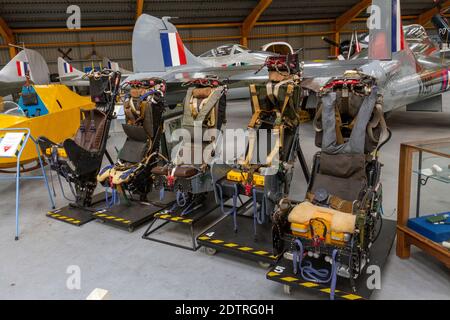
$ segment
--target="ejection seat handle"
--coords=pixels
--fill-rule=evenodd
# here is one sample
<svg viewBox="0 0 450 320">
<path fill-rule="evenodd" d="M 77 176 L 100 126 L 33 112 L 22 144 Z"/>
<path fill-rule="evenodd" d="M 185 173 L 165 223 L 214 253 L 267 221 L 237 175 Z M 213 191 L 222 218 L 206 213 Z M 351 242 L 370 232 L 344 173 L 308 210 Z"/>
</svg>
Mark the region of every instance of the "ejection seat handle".
<svg viewBox="0 0 450 320">
<path fill-rule="evenodd" d="M 307 165 L 302 149 L 300 145 L 298 145 L 297 154 L 304 176 L 308 184 L 309 184 L 310 180 L 310 172 Z"/>
<path fill-rule="evenodd" d="M 105 148 L 105 155 L 107 159 L 110 163 L 112 165 L 114 164 L 114 160 L 113 162 L 112 158 L 107 150 Z"/>
</svg>

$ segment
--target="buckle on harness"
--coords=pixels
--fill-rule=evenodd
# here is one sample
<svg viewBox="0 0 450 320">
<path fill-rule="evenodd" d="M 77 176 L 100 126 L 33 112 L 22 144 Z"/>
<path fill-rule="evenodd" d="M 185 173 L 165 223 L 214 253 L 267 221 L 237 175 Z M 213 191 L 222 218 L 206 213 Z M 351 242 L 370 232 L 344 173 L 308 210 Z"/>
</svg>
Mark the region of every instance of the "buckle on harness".
<svg viewBox="0 0 450 320">
<path fill-rule="evenodd" d="M 252 188 L 253 188 L 252 184 L 248 183 L 247 183 L 244 185 L 245 189 L 245 195 L 247 196 L 251 196 L 252 192 Z"/>
</svg>

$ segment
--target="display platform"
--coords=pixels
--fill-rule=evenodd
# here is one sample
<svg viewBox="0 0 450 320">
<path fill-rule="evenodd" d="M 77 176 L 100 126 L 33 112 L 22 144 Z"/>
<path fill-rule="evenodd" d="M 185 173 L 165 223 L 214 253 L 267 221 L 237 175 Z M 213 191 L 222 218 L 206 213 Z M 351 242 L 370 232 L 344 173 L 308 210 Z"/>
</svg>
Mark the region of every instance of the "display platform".
<svg viewBox="0 0 450 320">
<path fill-rule="evenodd" d="M 133 200 L 128 201 L 128 203 L 121 203 L 112 207 L 103 209 L 93 213 L 92 216 L 100 222 L 132 232 L 152 219 L 155 213 L 172 205 L 175 197 L 168 193 L 167 201 L 158 201 L 156 193 L 150 193 L 147 198 L 152 202 L 145 202 Z"/>
<path fill-rule="evenodd" d="M 94 218 L 106 224 L 132 232 L 139 227 L 151 220 L 156 212 L 157 212 L 163 208 L 149 203 L 132 201 L 128 204 L 120 204 L 110 208 L 101 210 L 92 214 Z"/>
<path fill-rule="evenodd" d="M 199 244 L 207 248 L 211 248 L 218 251 L 236 255 L 248 259 L 261 263 L 273 265 L 279 257 L 273 255 L 273 246 L 271 224 L 257 224 L 257 231 L 256 238 L 254 232 L 254 224 L 253 217 L 241 214 L 237 214 L 237 224 L 238 232 L 234 232 L 234 222 L 232 216 L 228 216 L 224 219 L 220 221 L 203 233 L 197 239 Z M 250 201 L 242 211 L 244 212 L 252 209 L 252 204 Z"/>
<path fill-rule="evenodd" d="M 325 298 L 330 298 L 330 284 L 322 284 L 306 281 L 298 274 L 294 274 L 292 261 L 283 257 L 266 275 L 267 279 L 283 284 L 286 293 L 290 293 L 290 288 L 299 288 L 310 294 L 312 299 Z M 378 266 L 382 271 L 391 250 L 396 234 L 396 221 L 383 220 L 383 227 L 378 239 L 373 245 L 371 249 L 371 258 L 368 266 Z M 365 300 L 370 299 L 373 289 L 368 288 L 368 279 L 374 272 L 366 269 L 366 273 L 361 274 L 355 281 L 356 292 L 352 290 L 349 279 L 338 277 L 336 286 L 335 297 L 336 300 Z M 323 263 L 323 266 L 316 266 L 330 269 L 330 264 Z"/>
<path fill-rule="evenodd" d="M 46 215 L 47 217 L 71 224 L 71 225 L 80 226 L 89 222 L 95 219 L 92 214 L 97 211 L 97 210 L 106 206 L 105 201 L 105 193 L 101 193 L 93 196 L 92 201 L 92 208 L 82 208 L 71 205 L 70 204 L 66 206 L 49 211 Z"/>
<path fill-rule="evenodd" d="M 199 234 L 195 234 L 195 225 L 208 215 L 214 213 L 219 213 L 220 209 L 218 204 L 216 204 L 214 193 L 209 193 L 206 198 L 194 207 L 194 211 L 192 213 L 185 215 L 181 215 L 182 209 L 178 208 L 173 210 L 167 209 L 162 209 L 154 214 L 154 218 L 145 232 L 142 237 L 144 239 L 161 243 L 189 250 L 196 251 L 200 247 L 197 243 L 196 239 Z M 189 233 L 192 244 L 188 245 L 179 244 L 172 241 L 165 240 L 150 236 L 156 232 L 169 224 L 176 224 Z"/>
</svg>

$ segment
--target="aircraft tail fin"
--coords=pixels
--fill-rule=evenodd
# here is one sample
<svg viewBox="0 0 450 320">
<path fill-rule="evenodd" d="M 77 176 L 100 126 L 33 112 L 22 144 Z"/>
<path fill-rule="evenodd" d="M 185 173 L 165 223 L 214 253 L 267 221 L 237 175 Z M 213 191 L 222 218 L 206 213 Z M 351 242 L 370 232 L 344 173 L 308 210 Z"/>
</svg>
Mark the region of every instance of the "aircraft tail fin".
<svg viewBox="0 0 450 320">
<path fill-rule="evenodd" d="M 164 72 L 177 67 L 188 65 L 206 66 L 201 60 L 195 56 L 185 47 L 175 26 L 169 22 L 169 17 L 164 17 L 160 19 L 143 13 L 136 22 L 133 32 L 132 46 L 133 66 L 134 72 Z"/>
<path fill-rule="evenodd" d="M 369 34 L 369 59 L 380 60 L 389 60 L 392 58 L 392 54 L 400 51 L 405 50 L 405 39 L 403 31 L 400 0 L 373 0 L 372 5 L 368 10 L 371 16 L 370 17 L 368 23 L 370 31 Z"/>
<path fill-rule="evenodd" d="M 433 24 L 437 30 L 440 38 L 443 43 L 450 43 L 450 27 L 448 21 L 444 16 L 440 14 L 435 14 L 437 15 L 433 16 L 432 21 Z"/>
<path fill-rule="evenodd" d="M 67 61 L 60 57 L 58 57 L 57 61 L 59 78 L 60 80 L 69 79 L 80 77 L 84 75 L 84 72 L 81 71 L 73 67 L 72 64 L 68 63 Z"/>
<path fill-rule="evenodd" d="M 131 74 L 132 72 L 123 68 L 119 65 L 119 63 L 112 61 L 109 58 L 105 57 L 103 59 L 103 67 L 110 69 L 114 71 L 119 71 L 123 74 L 121 75 L 127 74 Z"/>
<path fill-rule="evenodd" d="M 26 74 L 28 73 L 32 82 L 36 84 L 48 84 L 50 81 L 50 74 L 47 63 L 40 53 L 34 50 L 28 49 L 23 49 L 0 70 L 0 76 L 3 81 L 12 82 L 20 82 L 26 80 Z"/>
</svg>

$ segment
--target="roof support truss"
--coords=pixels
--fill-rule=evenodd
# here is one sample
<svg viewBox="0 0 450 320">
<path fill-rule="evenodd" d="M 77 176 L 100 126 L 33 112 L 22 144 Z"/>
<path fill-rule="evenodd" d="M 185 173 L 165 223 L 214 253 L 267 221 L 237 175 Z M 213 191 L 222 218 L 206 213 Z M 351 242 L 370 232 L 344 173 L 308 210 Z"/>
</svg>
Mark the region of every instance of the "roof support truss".
<svg viewBox="0 0 450 320">
<path fill-rule="evenodd" d="M 435 14 L 439 13 L 439 9 L 435 7 L 435 8 L 429 10 L 425 12 L 418 16 L 417 21 L 417 23 L 422 25 L 424 26 L 429 23 L 431 19 Z M 445 2 L 441 5 L 442 9 L 445 9 L 450 7 L 450 0 Z"/>
<path fill-rule="evenodd" d="M 1 17 L 0 18 L 0 34 L 6 44 L 6 45 L 15 43 L 15 39 L 14 35 L 12 31 L 7 24 L 5 20 Z M 11 59 L 17 54 L 17 50 L 16 47 L 10 46 L 9 47 L 9 54 Z"/>
<path fill-rule="evenodd" d="M 143 13 L 144 1 L 145 0 L 137 0 L 136 3 L 136 19 L 140 17 L 139 16 Z"/>
<path fill-rule="evenodd" d="M 248 44 L 248 38 L 251 32 L 259 18 L 266 9 L 271 5 L 272 1 L 273 0 L 260 0 L 259 2 L 249 15 L 250 16 L 247 16 L 242 25 L 241 30 L 241 44 L 245 46 L 249 45 Z"/>
<path fill-rule="evenodd" d="M 373 0 L 364 0 L 360 1 L 336 19 L 335 28 L 335 41 L 339 43 L 340 39 L 340 33 L 346 25 L 361 14 L 361 12 L 368 8 L 371 4 Z M 335 54 L 338 55 L 339 48 L 335 48 Z"/>
</svg>

